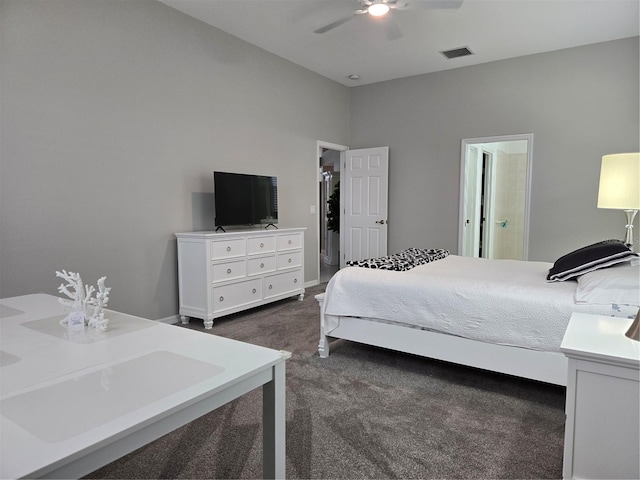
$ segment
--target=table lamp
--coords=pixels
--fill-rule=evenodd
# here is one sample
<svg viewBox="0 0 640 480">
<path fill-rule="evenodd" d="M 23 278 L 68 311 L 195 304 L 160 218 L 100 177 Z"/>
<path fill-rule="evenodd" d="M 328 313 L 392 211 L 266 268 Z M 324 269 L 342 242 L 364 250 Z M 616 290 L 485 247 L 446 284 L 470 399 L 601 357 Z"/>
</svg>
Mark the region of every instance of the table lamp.
<svg viewBox="0 0 640 480">
<path fill-rule="evenodd" d="M 624 211 L 627 217 L 626 232 L 624 243 L 632 250 L 634 241 L 633 236 L 633 221 L 640 207 L 640 153 L 623 153 L 602 156 L 597 208 L 619 209 Z"/>
<path fill-rule="evenodd" d="M 626 233 L 624 242 L 633 252 L 633 221 L 640 207 L 640 153 L 622 153 L 602 156 L 597 208 L 622 209 L 627 216 Z M 640 341 L 640 310 L 625 335 L 634 340 Z"/>
</svg>

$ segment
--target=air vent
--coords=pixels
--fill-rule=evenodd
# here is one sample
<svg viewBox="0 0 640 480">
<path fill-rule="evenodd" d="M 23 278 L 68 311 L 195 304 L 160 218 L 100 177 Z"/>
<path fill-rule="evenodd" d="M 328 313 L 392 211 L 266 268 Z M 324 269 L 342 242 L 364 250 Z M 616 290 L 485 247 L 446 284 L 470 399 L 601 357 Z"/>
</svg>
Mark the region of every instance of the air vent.
<svg viewBox="0 0 640 480">
<path fill-rule="evenodd" d="M 448 59 L 452 59 L 466 56 L 471 55 L 473 55 L 473 51 L 472 53 L 467 47 L 460 47 L 462 48 L 458 48 L 439 52 L 443 55 Z"/>
</svg>

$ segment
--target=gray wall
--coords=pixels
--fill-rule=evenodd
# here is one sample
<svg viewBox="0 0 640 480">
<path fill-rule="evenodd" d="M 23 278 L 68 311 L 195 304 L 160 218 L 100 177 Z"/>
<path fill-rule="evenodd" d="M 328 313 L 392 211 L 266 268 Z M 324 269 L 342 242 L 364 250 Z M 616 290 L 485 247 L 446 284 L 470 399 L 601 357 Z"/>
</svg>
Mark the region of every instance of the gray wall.
<svg viewBox="0 0 640 480">
<path fill-rule="evenodd" d="M 79 271 L 88 283 L 105 274 L 112 289 L 111 308 L 155 319 L 177 314 L 176 258 L 174 232 L 207 229 L 211 226 L 212 170 L 218 169 L 279 176 L 281 225 L 306 226 L 305 281 L 318 279 L 317 216 L 308 213 L 317 200 L 317 140 L 360 147 L 390 145 L 390 252 L 410 246 L 442 247 L 457 251 L 460 140 L 464 138 L 534 132 L 534 153 L 530 259 L 550 260 L 585 243 L 622 235 L 624 214 L 595 208 L 600 157 L 607 153 L 639 150 L 638 38 L 628 39 L 348 89 L 151 0 L 0 0 L 0 298 L 36 292 L 57 293 L 56 269 Z"/>
<path fill-rule="evenodd" d="M 0 217 L 0 297 L 42 292 L 55 294 L 60 281 L 54 271 L 64 269 L 80 272 L 86 282 L 94 284 L 99 275 L 107 275 L 107 285 L 112 287 L 110 308 L 155 319 L 177 314 L 176 244 L 173 232 L 211 229 L 212 173 L 214 169 L 279 176 L 280 225 L 306 226 L 305 281 L 318 279 L 317 215 L 310 215 L 310 205 L 316 205 L 317 140 L 346 144 L 348 128 L 348 89 L 191 18 L 153 0 L 18 0 L 2 0 L 0 7 L 1 110 Z"/>
<path fill-rule="evenodd" d="M 529 260 L 551 261 L 573 249 L 607 238 L 623 238 L 625 215 L 615 210 L 601 210 L 596 207 L 600 162 L 604 154 L 639 150 L 639 43 L 637 37 L 379 83 L 350 89 L 350 147 L 357 148 L 388 145 L 390 150 L 389 252 L 395 252 L 408 247 L 439 247 L 457 251 L 460 158 L 461 139 L 525 133 L 534 133 Z"/>
</svg>

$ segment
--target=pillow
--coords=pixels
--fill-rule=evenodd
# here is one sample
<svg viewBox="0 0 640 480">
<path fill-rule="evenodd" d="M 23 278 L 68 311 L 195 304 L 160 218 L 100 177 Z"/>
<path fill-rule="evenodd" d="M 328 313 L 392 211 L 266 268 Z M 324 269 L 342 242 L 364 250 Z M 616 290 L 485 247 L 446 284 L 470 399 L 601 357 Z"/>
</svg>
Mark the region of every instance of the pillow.
<svg viewBox="0 0 640 480">
<path fill-rule="evenodd" d="M 552 282 L 568 280 L 598 269 L 611 266 L 623 262 L 627 262 L 637 257 L 621 240 L 605 240 L 579 249 L 560 257 L 549 271 L 547 277 L 547 281 Z"/>
<path fill-rule="evenodd" d="M 605 305 L 618 304 L 640 306 L 640 265 L 629 265 L 621 265 L 591 272 L 581 276 L 578 279 L 578 286 L 575 295 L 575 302 L 582 304 L 601 304 Z"/>
</svg>

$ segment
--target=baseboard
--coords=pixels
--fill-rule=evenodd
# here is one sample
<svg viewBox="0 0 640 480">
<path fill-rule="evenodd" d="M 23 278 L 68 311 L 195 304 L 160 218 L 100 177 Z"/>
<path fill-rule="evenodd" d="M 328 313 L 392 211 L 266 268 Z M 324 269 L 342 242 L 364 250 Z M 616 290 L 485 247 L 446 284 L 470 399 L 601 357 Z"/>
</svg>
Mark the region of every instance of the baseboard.
<svg viewBox="0 0 640 480">
<path fill-rule="evenodd" d="M 310 288 L 319 285 L 319 280 L 317 279 L 311 281 L 305 282 L 305 288 Z"/>
<path fill-rule="evenodd" d="M 181 323 L 180 318 L 179 320 L 179 315 L 173 315 L 171 316 L 155 320 L 156 321 L 161 323 L 170 324 L 176 324 Z"/>
</svg>

